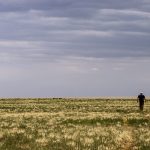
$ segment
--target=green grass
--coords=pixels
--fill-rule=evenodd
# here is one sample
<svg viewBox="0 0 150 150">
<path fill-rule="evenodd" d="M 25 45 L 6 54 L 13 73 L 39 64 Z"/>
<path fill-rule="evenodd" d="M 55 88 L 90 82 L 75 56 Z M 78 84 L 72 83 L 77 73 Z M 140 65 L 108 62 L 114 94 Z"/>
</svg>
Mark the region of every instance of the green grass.
<svg viewBox="0 0 150 150">
<path fill-rule="evenodd" d="M 0 99 L 0 150 L 69 150 L 114 150 L 118 149 L 123 150 L 146 150 L 150 149 L 150 101 L 146 102 L 143 112 L 139 111 L 138 105 L 135 99 L 130 99 L 112 99 L 70 99 L 55 98 L 51 99 Z"/>
</svg>

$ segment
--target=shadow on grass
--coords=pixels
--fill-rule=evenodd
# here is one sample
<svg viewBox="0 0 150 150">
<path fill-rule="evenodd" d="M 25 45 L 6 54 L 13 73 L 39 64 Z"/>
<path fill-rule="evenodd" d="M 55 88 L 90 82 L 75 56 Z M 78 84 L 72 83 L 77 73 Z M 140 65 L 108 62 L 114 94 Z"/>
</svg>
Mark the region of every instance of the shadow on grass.
<svg viewBox="0 0 150 150">
<path fill-rule="evenodd" d="M 77 125 L 91 125 L 95 126 L 95 125 L 99 124 L 103 126 L 108 126 L 115 125 L 119 124 L 122 125 L 126 124 L 130 126 L 141 126 L 139 125 L 146 126 L 150 126 L 150 120 L 141 118 L 141 119 L 138 118 L 128 119 L 126 123 L 125 124 L 122 118 L 103 118 L 105 119 L 99 118 L 95 118 L 93 119 L 68 119 L 61 122 L 61 124 L 66 125 L 70 124 Z"/>
<path fill-rule="evenodd" d="M 100 119 L 102 118 L 96 118 L 94 119 L 78 119 L 76 120 L 72 119 L 68 119 L 64 121 L 62 121 L 62 124 L 67 124 L 65 125 L 70 124 L 79 125 L 77 124 L 82 125 L 95 125 L 99 123 L 101 125 L 106 125 L 104 126 L 113 125 L 119 124 L 117 123 L 123 124 L 123 120 L 119 118 L 114 119 L 110 118 Z"/>
</svg>

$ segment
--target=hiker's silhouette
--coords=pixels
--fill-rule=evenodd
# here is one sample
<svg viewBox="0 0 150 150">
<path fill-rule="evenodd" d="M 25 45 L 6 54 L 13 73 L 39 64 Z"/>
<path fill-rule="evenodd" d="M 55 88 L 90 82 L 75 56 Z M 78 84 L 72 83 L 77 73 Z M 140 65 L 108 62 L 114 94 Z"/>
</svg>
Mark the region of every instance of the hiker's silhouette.
<svg viewBox="0 0 150 150">
<path fill-rule="evenodd" d="M 139 102 L 139 108 L 142 112 L 144 107 L 145 95 L 144 97 L 143 93 L 140 93 L 137 98 L 137 102 Z"/>
</svg>

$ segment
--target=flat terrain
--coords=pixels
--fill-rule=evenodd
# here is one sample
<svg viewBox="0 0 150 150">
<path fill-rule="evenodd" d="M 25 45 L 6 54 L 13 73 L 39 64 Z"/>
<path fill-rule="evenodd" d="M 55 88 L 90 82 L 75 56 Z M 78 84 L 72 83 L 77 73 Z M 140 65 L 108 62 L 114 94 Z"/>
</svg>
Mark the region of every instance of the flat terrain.
<svg viewBox="0 0 150 150">
<path fill-rule="evenodd" d="M 140 112 L 138 109 L 138 105 L 135 99 L 62 99 L 58 99 L 0 99 L 0 150 L 150 150 L 150 103 L 149 99 L 145 104 L 144 111 Z"/>
</svg>

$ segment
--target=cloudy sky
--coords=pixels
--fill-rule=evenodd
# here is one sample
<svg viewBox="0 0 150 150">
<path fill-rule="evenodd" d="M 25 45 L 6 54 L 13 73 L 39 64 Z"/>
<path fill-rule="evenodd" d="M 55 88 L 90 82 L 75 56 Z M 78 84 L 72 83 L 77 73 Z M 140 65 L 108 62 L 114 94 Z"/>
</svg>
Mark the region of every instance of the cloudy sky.
<svg viewBox="0 0 150 150">
<path fill-rule="evenodd" d="M 141 91 L 150 96 L 150 8 L 150 0 L 0 0 L 0 97 L 55 97 L 78 96 L 135 96 Z"/>
</svg>

